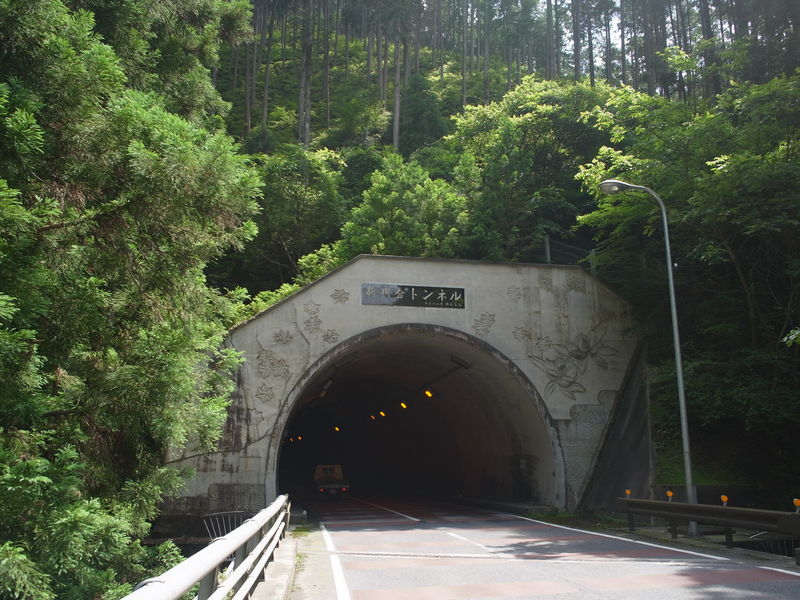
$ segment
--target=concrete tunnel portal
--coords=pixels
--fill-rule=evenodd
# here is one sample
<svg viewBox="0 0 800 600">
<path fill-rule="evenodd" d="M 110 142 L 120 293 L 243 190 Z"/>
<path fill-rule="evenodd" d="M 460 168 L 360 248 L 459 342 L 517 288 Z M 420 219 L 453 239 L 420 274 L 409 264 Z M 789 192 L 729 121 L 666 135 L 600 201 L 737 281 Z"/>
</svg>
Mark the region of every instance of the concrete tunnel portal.
<svg viewBox="0 0 800 600">
<path fill-rule="evenodd" d="M 215 451 L 203 451 L 190 444 L 170 450 L 167 463 L 196 473 L 179 495 L 165 503 L 164 512 L 178 517 L 230 510 L 257 511 L 283 491 L 310 490 L 314 465 L 341 462 L 354 494 L 382 491 L 511 500 L 562 508 L 604 504 L 619 488 L 647 486 L 649 474 L 646 385 L 638 339 L 626 303 L 580 267 L 364 255 L 349 262 L 230 330 L 223 344 L 242 357 L 222 437 Z M 619 466 L 619 458 L 638 461 L 634 478 Z"/>
<path fill-rule="evenodd" d="M 341 463 L 353 494 L 382 493 L 490 498 L 542 503 L 552 498 L 560 464 L 556 430 L 546 422 L 546 411 L 537 391 L 513 363 L 477 338 L 444 328 L 419 324 L 384 328 L 350 339 L 321 360 L 298 394 L 283 429 L 277 469 L 277 489 L 301 496 L 311 492 L 315 464 Z"/>
</svg>

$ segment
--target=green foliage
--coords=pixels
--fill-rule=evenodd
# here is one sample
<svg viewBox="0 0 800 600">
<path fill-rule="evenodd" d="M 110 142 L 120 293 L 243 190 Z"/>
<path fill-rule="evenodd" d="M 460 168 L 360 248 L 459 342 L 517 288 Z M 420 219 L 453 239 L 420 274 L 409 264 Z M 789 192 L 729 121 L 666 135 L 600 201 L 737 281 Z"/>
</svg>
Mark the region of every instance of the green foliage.
<svg viewBox="0 0 800 600">
<path fill-rule="evenodd" d="M 798 356 L 778 346 L 800 319 L 800 245 L 796 234 L 800 225 L 800 172 L 796 166 L 800 123 L 796 99 L 800 93 L 800 76 L 779 78 L 763 85 L 736 85 L 720 96 L 716 109 L 694 115 L 687 106 L 647 97 L 624 88 L 614 92 L 604 106 L 588 112 L 585 119 L 610 132 L 617 147 L 603 149 L 577 176 L 594 191 L 601 180 L 612 177 L 651 187 L 663 196 L 669 216 L 683 345 L 686 351 L 686 384 L 692 426 L 707 438 L 724 434 L 738 436 L 751 452 L 739 462 L 739 472 L 751 481 L 774 480 L 773 487 L 788 486 L 797 473 L 789 458 L 797 420 Z M 642 322 L 653 334 L 652 356 L 659 362 L 671 352 L 663 239 L 658 206 L 646 193 L 603 196 L 597 194 L 598 209 L 579 218 L 580 223 L 594 230 L 599 244 L 598 263 L 601 273 L 632 301 Z M 654 386 L 655 406 L 670 407 L 653 413 L 662 421 L 664 436 L 676 430 L 674 388 Z"/>
<path fill-rule="evenodd" d="M 180 0 L 166 3 L 138 2 L 109 3 L 105 0 L 92 0 L 81 3 L 82 8 L 94 15 L 97 22 L 95 29 L 113 49 L 132 87 L 145 92 L 157 92 L 163 96 L 165 107 L 171 112 L 208 127 L 218 127 L 228 108 L 210 82 L 209 70 L 219 64 L 219 54 L 222 43 L 237 43 L 251 36 L 252 3 L 247 0 Z"/>
<path fill-rule="evenodd" d="M 279 146 L 273 154 L 253 157 L 264 183 L 262 188 L 263 198 L 261 213 L 255 218 L 259 232 L 240 254 L 228 256 L 216 264 L 209 274 L 214 284 L 227 288 L 243 285 L 251 292 L 263 291 L 292 279 L 297 273 L 297 262 L 300 257 L 335 239 L 344 217 L 345 207 L 338 189 L 344 164 L 339 154 L 329 150 L 307 150 L 296 144 Z"/>
<path fill-rule="evenodd" d="M 383 104 L 375 95 L 373 91 L 364 89 L 360 84 L 351 89 L 341 90 L 345 97 L 337 105 L 332 115 L 333 122 L 330 128 L 321 138 L 321 144 L 329 147 L 356 146 L 367 147 L 377 145 L 387 128 L 391 126 L 390 116 Z"/>
<path fill-rule="evenodd" d="M 208 261 L 230 248 L 239 247 L 255 233 L 249 217 L 256 211 L 261 179 L 229 137 L 197 126 L 214 112 L 197 96 L 195 84 L 213 90 L 191 65 L 162 72 L 162 84 L 180 72 L 194 74 L 180 85 L 192 90 L 192 107 L 182 110 L 194 123 L 166 110 L 176 106 L 169 95 L 130 89 L 126 74 L 139 71 L 141 87 L 147 89 L 147 61 L 167 55 L 139 43 L 132 29 L 125 40 L 145 58 L 124 64 L 96 32 L 95 17 L 122 35 L 125 23 L 112 21 L 115 11 L 155 20 L 165 17 L 179 33 L 181 24 L 163 13 L 145 16 L 143 3 L 125 3 L 106 12 L 71 11 L 56 0 L 0 2 L 0 374 L 0 559 L 4 566 L 0 597 L 121 598 L 135 581 L 177 559 L 174 549 L 147 550 L 140 545 L 165 493 L 175 493 L 187 475 L 160 466 L 167 447 L 190 441 L 202 450 L 212 448 L 219 436 L 233 384 L 230 375 L 241 359 L 234 353 L 219 347 L 235 302 L 208 288 L 202 271 Z M 203 35 L 214 42 L 216 34 L 203 26 Z M 204 7 L 192 2 L 189 13 Z"/>
<path fill-rule="evenodd" d="M 417 163 L 404 163 L 401 157 L 396 155 L 386 155 L 382 169 L 372 174 L 370 188 L 364 192 L 362 203 L 353 210 L 347 223 L 342 227 L 341 252 L 349 258 L 362 253 L 449 257 L 457 256 L 465 219 L 464 200 L 452 187 L 442 180 L 432 180 Z"/>
<path fill-rule="evenodd" d="M 437 97 L 431 92 L 429 82 L 421 75 L 411 76 L 407 86 L 401 92 L 401 105 L 400 116 L 401 130 L 398 149 L 402 155 L 407 157 L 416 150 L 439 140 L 447 131 L 447 124 L 442 116 L 442 110 Z M 390 140 L 391 136 L 388 132 L 385 139 Z"/>
<path fill-rule="evenodd" d="M 97 498 L 86 497 L 82 492 L 85 465 L 81 463 L 75 450 L 67 446 L 57 449 L 52 460 L 39 456 L 49 446 L 51 434 L 26 431 L 4 432 L 0 439 L 0 495 L 5 499 L 0 505 L 0 539 L 10 540 L 0 545 L 0 560 L 4 575 L 0 592 L 1 598 L 75 598 L 98 597 L 113 587 L 118 576 L 138 578 L 163 567 L 166 563 L 175 564 L 181 557 L 166 547 L 154 551 L 143 549 L 131 536 L 136 533 L 129 517 L 136 514 L 136 506 L 121 499 L 114 507 L 103 506 Z M 152 504 L 160 498 L 160 492 L 154 489 Z"/>
<path fill-rule="evenodd" d="M 0 583 L 0 598 L 20 600 L 52 600 L 56 595 L 49 589 L 50 577 L 38 570 L 34 562 L 27 557 L 21 548 L 15 546 L 10 542 L 0 543 L 0 570 L 5 575 Z"/>
<path fill-rule="evenodd" d="M 545 234 L 568 236 L 576 215 L 589 205 L 588 198 L 580 192 L 572 177 L 578 166 L 591 158 L 607 138 L 578 120 L 579 115 L 604 100 L 611 91 L 606 87 L 526 80 L 518 88 L 506 95 L 502 101 L 481 107 L 468 107 L 464 114 L 456 119 L 456 129 L 451 138 L 454 149 L 462 157 L 457 171 L 462 177 L 458 187 L 469 197 L 468 257 L 498 260 L 533 261 L 541 254 Z"/>
</svg>

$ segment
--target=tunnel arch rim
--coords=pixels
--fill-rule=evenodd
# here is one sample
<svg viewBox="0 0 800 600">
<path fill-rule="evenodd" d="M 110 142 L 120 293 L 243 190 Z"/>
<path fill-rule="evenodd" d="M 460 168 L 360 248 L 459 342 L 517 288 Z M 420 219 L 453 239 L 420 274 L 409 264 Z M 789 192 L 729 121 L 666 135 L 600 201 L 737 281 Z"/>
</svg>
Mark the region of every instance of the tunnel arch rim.
<svg viewBox="0 0 800 600">
<path fill-rule="evenodd" d="M 356 347 L 370 340 L 397 333 L 442 335 L 465 343 L 481 351 L 501 365 L 522 387 L 532 401 L 545 429 L 549 435 L 550 446 L 552 453 L 554 479 L 552 505 L 563 509 L 567 506 L 565 456 L 558 429 L 539 391 L 527 375 L 505 354 L 484 340 L 461 330 L 437 324 L 409 322 L 375 327 L 346 338 L 319 356 L 305 368 L 282 402 L 278 414 L 274 431 L 279 435 L 272 435 L 267 451 L 265 481 L 267 498 L 276 497 L 282 442 L 294 409 L 303 391 L 317 374 Z"/>
</svg>

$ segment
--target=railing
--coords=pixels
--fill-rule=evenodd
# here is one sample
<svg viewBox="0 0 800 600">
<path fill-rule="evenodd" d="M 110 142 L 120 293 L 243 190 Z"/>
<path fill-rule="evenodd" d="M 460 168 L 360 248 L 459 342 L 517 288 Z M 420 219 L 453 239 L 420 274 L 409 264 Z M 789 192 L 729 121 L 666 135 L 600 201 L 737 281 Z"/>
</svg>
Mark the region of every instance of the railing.
<svg viewBox="0 0 800 600">
<path fill-rule="evenodd" d="M 733 547 L 732 528 L 736 527 L 753 530 L 775 532 L 794 537 L 800 537 L 800 514 L 778 511 L 713 505 L 626 498 L 619 498 L 629 516 L 629 527 L 632 532 L 635 528 L 633 513 L 668 519 L 673 540 L 677 536 L 677 521 L 694 521 L 699 523 L 725 526 L 726 546 Z M 795 549 L 795 560 L 800 566 L 800 553 Z"/>
<path fill-rule="evenodd" d="M 122 600 L 176 600 L 199 583 L 198 600 L 222 600 L 232 593 L 231 600 L 240 600 L 248 597 L 254 587 L 263 576 L 268 563 L 284 534 L 289 522 L 290 504 L 288 496 L 284 495 L 279 497 L 270 505 L 229 533 L 212 541 L 208 546 L 159 576 L 141 581 L 131 593 Z M 227 563 L 223 576 L 220 576 L 221 567 Z"/>
</svg>

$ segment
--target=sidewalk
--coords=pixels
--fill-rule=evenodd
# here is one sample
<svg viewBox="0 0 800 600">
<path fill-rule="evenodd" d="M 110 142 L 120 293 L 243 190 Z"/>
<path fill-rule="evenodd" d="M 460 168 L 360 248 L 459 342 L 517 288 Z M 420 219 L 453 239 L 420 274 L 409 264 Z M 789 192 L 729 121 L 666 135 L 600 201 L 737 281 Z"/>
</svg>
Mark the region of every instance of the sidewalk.
<svg viewBox="0 0 800 600">
<path fill-rule="evenodd" d="M 258 584 L 251 598 L 253 600 L 329 600 L 336 597 L 336 593 L 330 559 L 321 530 L 318 525 L 309 521 L 303 508 L 293 506 L 288 532 L 276 551 L 274 560 L 267 568 L 269 579 Z"/>
</svg>

